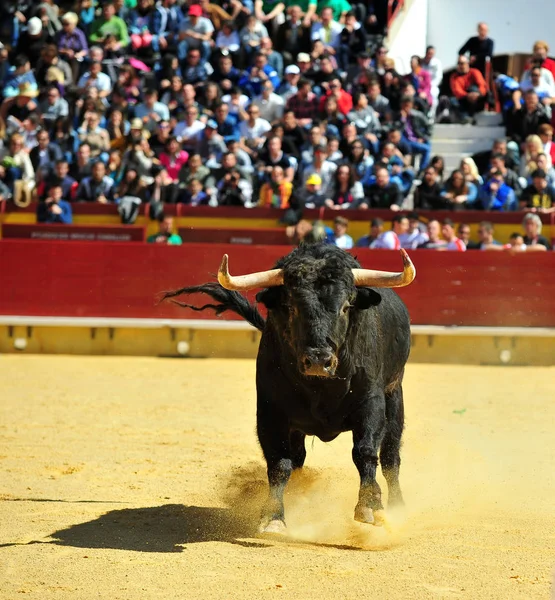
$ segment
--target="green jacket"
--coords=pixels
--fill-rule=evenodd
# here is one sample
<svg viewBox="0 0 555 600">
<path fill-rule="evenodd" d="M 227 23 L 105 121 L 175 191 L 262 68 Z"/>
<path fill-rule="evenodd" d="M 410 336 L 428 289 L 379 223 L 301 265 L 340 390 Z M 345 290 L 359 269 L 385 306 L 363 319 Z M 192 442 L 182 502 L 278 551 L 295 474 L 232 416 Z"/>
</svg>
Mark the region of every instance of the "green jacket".
<svg viewBox="0 0 555 600">
<path fill-rule="evenodd" d="M 114 16 L 108 22 L 102 17 L 93 21 L 91 28 L 91 33 L 89 37 L 90 41 L 94 43 L 104 39 L 108 35 L 113 35 L 120 44 L 124 47 L 128 45 L 130 41 L 126 23 L 119 16 Z"/>
</svg>

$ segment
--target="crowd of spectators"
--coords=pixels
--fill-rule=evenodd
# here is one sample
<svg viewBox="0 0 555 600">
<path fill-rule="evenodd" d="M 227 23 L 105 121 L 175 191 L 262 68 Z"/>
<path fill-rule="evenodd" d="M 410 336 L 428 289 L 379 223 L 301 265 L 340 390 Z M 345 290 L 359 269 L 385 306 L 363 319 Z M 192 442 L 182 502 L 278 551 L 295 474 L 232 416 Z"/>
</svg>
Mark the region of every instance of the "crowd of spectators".
<svg viewBox="0 0 555 600">
<path fill-rule="evenodd" d="M 1 37 L 0 54 L 0 195 L 22 205 L 36 198 L 38 221 L 70 223 L 72 202 L 117 203 L 124 223 L 133 222 L 141 204 L 148 203 L 151 218 L 162 218 L 164 203 L 217 206 L 272 207 L 285 209 L 283 223 L 294 226 L 302 218 L 303 208 L 358 209 L 384 208 L 398 211 L 412 199 L 415 209 L 555 211 L 555 147 L 552 142 L 551 103 L 555 98 L 555 62 L 549 59 L 547 43 L 536 42 L 532 60 L 520 83 L 500 75 L 496 81 L 505 91 L 503 108 L 508 140 L 498 140 L 490 153 L 462 161 L 459 169 L 446 176 L 441 157 L 432 157 L 430 139 L 435 116 L 443 114 L 439 92 L 444 69 L 431 46 L 422 57 L 413 55 L 408 72 L 400 73 L 383 43 L 388 1 L 348 2 L 344 0 L 222 0 L 216 4 L 203 0 L 83 0 L 77 1 L 25 0 L 0 6 Z M 448 109 L 468 123 L 488 102 L 483 72 L 494 46 L 485 23 L 478 24 L 478 35 L 465 42 L 450 80 L 451 96 Z"/>
<path fill-rule="evenodd" d="M 429 165 L 432 105 L 437 98 L 437 77 L 441 75 L 430 49 L 425 57 L 414 56 L 408 73 L 399 73 L 383 42 L 388 1 L 381 0 L 349 3 L 345 0 L 262 1 L 152 0 L 61 1 L 25 0 L 0 6 L 3 42 L 0 51 L 0 138 L 0 194 L 20 205 L 39 199 L 38 217 L 40 221 L 70 222 L 72 202 L 118 203 L 124 222 L 132 222 L 141 203 L 149 203 L 152 217 L 161 216 L 164 203 L 179 202 L 191 205 L 285 207 L 287 224 L 298 222 L 304 206 L 325 206 L 335 209 L 379 207 L 399 210 L 416 176 Z"/>
<path fill-rule="evenodd" d="M 414 211 L 407 214 L 396 214 L 391 223 L 391 228 L 386 231 L 384 220 L 380 218 L 371 219 L 369 233 L 356 241 L 348 234 L 349 220 L 343 216 L 336 216 L 333 228 L 326 226 L 322 221 L 310 222 L 302 219 L 296 226 L 289 226 L 287 233 L 291 242 L 296 244 L 307 240 L 311 241 L 318 240 L 346 249 L 360 248 L 396 250 L 405 249 L 426 249 L 431 250 L 464 252 L 468 250 L 505 251 L 512 253 L 546 251 L 551 249 L 551 243 L 542 233 L 542 221 L 536 213 L 526 213 L 522 221 L 522 232 L 512 232 L 508 243 L 503 244 L 495 239 L 494 224 L 488 221 L 481 221 L 477 229 L 477 240 L 471 239 L 471 226 L 464 222 L 456 226 L 452 219 L 447 217 L 442 219 L 432 218 L 425 221 Z"/>
</svg>

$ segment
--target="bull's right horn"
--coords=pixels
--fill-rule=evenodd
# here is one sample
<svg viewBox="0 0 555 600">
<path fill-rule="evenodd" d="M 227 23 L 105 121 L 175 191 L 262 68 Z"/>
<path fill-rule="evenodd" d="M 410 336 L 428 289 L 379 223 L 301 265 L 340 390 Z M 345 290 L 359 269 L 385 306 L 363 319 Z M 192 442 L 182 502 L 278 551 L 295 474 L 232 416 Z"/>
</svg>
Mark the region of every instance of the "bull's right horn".
<svg viewBox="0 0 555 600">
<path fill-rule="evenodd" d="M 403 258 L 404 268 L 403 272 L 397 273 L 371 270 L 367 269 L 352 269 L 354 278 L 355 286 L 364 287 L 392 288 L 408 286 L 413 281 L 416 275 L 416 270 L 406 251 L 401 248 L 401 253 Z"/>
<path fill-rule="evenodd" d="M 228 255 L 224 254 L 218 273 L 218 280 L 221 286 L 228 290 L 241 291 L 247 291 L 258 288 L 273 287 L 283 285 L 283 273 L 282 269 L 275 269 L 267 271 L 238 276 L 231 276 L 228 267 Z"/>
</svg>

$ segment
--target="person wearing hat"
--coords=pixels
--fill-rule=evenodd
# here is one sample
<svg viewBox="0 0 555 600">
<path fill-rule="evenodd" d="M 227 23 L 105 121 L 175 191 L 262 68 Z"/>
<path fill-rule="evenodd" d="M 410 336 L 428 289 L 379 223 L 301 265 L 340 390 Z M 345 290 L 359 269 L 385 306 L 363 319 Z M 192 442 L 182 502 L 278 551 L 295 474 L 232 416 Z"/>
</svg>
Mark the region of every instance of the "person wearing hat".
<svg viewBox="0 0 555 600">
<path fill-rule="evenodd" d="M 3 95 L 4 98 L 13 98 L 17 96 L 19 92 L 19 86 L 22 84 L 28 84 L 36 91 L 38 88 L 34 73 L 31 67 L 30 61 L 26 55 L 22 54 L 16 56 L 12 64 L 12 69 L 4 82 Z"/>
<path fill-rule="evenodd" d="M 322 192 L 322 178 L 316 173 L 312 173 L 306 180 L 303 187 L 294 191 L 293 198 L 291 201 L 291 206 L 299 209 L 301 213 L 303 208 L 311 209 L 323 206 L 325 200 L 325 196 Z"/>
<path fill-rule="evenodd" d="M 211 168 L 219 163 L 224 153 L 227 152 L 227 146 L 221 135 L 218 134 L 218 123 L 213 119 L 208 119 L 205 126 L 200 135 L 195 150 L 196 153 L 200 154 L 202 158 L 206 161 L 206 165 Z"/>
<path fill-rule="evenodd" d="M 19 84 L 18 88 L 17 95 L 4 101 L 0 109 L 0 117 L 8 124 L 8 129 L 21 128 L 24 122 L 37 108 L 37 103 L 34 101 L 39 94 L 35 86 L 28 82 Z"/>
<path fill-rule="evenodd" d="M 93 21 L 89 38 L 92 43 L 102 45 L 105 50 L 116 52 L 128 46 L 130 42 L 128 30 L 125 21 L 116 14 L 116 9 L 112 0 L 108 0 L 103 4 L 101 16 Z"/>
<path fill-rule="evenodd" d="M 36 65 L 40 57 L 43 47 L 52 40 L 47 28 L 43 26 L 41 19 L 37 16 L 28 19 L 27 28 L 20 36 L 15 51 L 15 55 L 23 54 L 28 57 L 32 65 Z"/>
<path fill-rule="evenodd" d="M 300 70 L 298 66 L 291 64 L 286 67 L 284 71 L 284 79 L 276 91 L 277 94 L 286 102 L 291 97 L 298 92 L 298 83 L 300 79 Z"/>
<path fill-rule="evenodd" d="M 214 29 L 212 22 L 207 18 L 202 16 L 203 12 L 202 7 L 197 4 L 192 4 L 189 8 L 187 17 L 180 24 L 178 36 L 179 41 L 178 48 L 178 57 L 180 61 L 184 61 L 187 55 L 189 48 L 195 48 L 200 50 L 201 56 L 200 63 L 204 64 L 209 60 L 213 43 L 212 36 Z"/>
<path fill-rule="evenodd" d="M 325 198 L 330 198 L 333 192 L 334 176 L 338 165 L 328 160 L 327 147 L 323 142 L 314 147 L 313 151 L 314 153 L 312 162 L 306 165 L 302 168 L 301 181 L 305 184 L 308 179 L 314 174 L 318 175 L 321 180 L 321 186 L 322 192 Z"/>
<path fill-rule="evenodd" d="M 310 51 L 311 43 L 310 37 L 311 17 L 309 14 L 303 21 L 301 7 L 296 3 L 290 6 L 287 10 L 288 18 L 278 27 L 275 42 L 275 49 L 282 54 L 285 64 L 293 64 L 296 56 L 300 51 L 306 53 Z M 314 14 L 316 7 L 316 0 L 309 7 Z"/>
</svg>

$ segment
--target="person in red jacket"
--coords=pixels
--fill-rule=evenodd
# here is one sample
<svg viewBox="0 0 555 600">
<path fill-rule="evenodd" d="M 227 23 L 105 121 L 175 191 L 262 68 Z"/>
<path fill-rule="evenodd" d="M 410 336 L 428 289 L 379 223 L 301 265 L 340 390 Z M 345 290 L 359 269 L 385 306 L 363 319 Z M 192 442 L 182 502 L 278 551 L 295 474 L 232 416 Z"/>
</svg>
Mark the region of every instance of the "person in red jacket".
<svg viewBox="0 0 555 600">
<path fill-rule="evenodd" d="M 478 69 L 470 68 L 469 59 L 465 56 L 460 56 L 457 63 L 457 68 L 452 74 L 450 78 L 450 87 L 452 96 L 451 101 L 452 105 L 459 113 L 460 117 L 463 122 L 471 122 L 474 114 L 483 110 L 486 102 L 487 87 L 483 75 Z"/>
<path fill-rule="evenodd" d="M 340 80 L 336 78 L 331 80 L 329 84 L 329 91 L 320 99 L 320 111 L 323 111 L 326 100 L 329 96 L 334 96 L 337 101 L 339 112 L 346 116 L 353 108 L 353 102 L 351 94 L 342 89 L 342 85 Z"/>
<path fill-rule="evenodd" d="M 526 63 L 525 70 L 530 69 L 534 64 L 539 63 L 541 67 L 550 71 L 555 79 L 555 60 L 548 58 L 549 48 L 547 42 L 539 40 L 541 41 L 536 41 L 533 47 L 533 54 L 530 60 Z"/>
<path fill-rule="evenodd" d="M 553 141 L 553 132 L 554 130 L 552 126 L 548 124 L 541 124 L 538 129 L 538 134 L 542 142 L 544 149 L 545 154 L 551 157 L 551 161 L 555 166 L 555 144 Z"/>
</svg>

